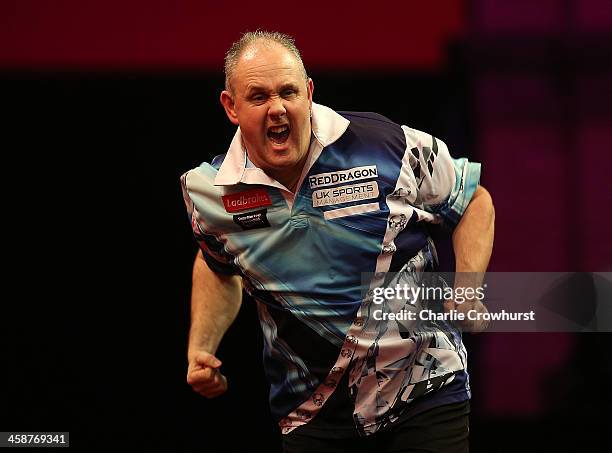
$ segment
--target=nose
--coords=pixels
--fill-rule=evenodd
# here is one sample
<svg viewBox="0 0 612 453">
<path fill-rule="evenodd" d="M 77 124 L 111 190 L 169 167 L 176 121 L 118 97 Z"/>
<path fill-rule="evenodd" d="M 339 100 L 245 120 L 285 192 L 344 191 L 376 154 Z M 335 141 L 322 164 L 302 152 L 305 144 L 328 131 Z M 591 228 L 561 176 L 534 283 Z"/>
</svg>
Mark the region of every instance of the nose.
<svg viewBox="0 0 612 453">
<path fill-rule="evenodd" d="M 270 104 L 268 114 L 272 117 L 276 119 L 283 117 L 287 113 L 283 103 L 283 99 L 278 96 L 273 96 L 270 100 Z"/>
</svg>

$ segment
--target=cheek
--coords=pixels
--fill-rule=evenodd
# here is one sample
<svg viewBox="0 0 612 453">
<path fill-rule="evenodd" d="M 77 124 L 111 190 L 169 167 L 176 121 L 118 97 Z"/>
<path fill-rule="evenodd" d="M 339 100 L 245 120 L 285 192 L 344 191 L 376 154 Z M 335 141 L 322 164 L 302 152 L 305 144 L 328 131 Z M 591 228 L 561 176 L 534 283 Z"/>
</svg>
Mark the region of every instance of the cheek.
<svg viewBox="0 0 612 453">
<path fill-rule="evenodd" d="M 310 110 L 306 107 L 300 106 L 300 108 L 296 108 L 288 112 L 292 118 L 294 122 L 296 122 L 300 125 L 302 129 L 307 126 L 310 121 Z"/>
<path fill-rule="evenodd" d="M 241 129 L 244 133 L 254 137 L 255 136 L 261 136 L 263 131 L 265 133 L 265 118 L 261 115 L 256 115 L 252 114 L 247 117 L 240 123 Z"/>
<path fill-rule="evenodd" d="M 300 133 L 300 138 L 306 140 L 310 139 L 310 109 L 300 109 L 299 113 Z"/>
</svg>

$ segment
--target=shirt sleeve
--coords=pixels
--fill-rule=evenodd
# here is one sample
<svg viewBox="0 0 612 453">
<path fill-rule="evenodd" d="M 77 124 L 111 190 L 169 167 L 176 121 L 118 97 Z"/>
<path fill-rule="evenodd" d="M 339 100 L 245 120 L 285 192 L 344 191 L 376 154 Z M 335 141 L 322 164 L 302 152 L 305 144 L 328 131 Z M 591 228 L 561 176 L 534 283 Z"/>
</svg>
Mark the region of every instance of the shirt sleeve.
<svg viewBox="0 0 612 453">
<path fill-rule="evenodd" d="M 409 149 L 409 164 L 416 190 L 415 204 L 425 210 L 441 217 L 442 224 L 451 230 L 457 225 L 466 209 L 479 183 L 481 167 L 479 163 L 471 162 L 466 158 L 452 158 L 446 145 L 443 141 L 423 132 L 408 128 L 403 126 Z"/>
<path fill-rule="evenodd" d="M 207 232 L 201 224 L 202 215 L 197 209 L 190 195 L 187 183 L 187 176 L 189 172 L 181 176 L 181 185 L 183 196 L 192 230 L 195 239 L 203 254 L 203 258 L 211 270 L 219 274 L 228 275 L 237 275 L 242 274 L 234 261 L 234 256 L 226 251 L 223 243 L 214 235 Z"/>
</svg>

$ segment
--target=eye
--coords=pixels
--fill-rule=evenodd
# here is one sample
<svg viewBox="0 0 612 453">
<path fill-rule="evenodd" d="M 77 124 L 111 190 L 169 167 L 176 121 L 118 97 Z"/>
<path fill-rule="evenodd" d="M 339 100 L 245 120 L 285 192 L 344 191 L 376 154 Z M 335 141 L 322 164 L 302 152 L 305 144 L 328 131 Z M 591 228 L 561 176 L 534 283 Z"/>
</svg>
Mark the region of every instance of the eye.
<svg viewBox="0 0 612 453">
<path fill-rule="evenodd" d="M 256 102 L 261 102 L 265 101 L 266 97 L 263 93 L 255 93 L 250 97 L 251 101 Z"/>
<path fill-rule="evenodd" d="M 282 96 L 286 98 L 295 96 L 297 94 L 296 90 L 292 89 L 286 89 L 282 91 Z"/>
</svg>

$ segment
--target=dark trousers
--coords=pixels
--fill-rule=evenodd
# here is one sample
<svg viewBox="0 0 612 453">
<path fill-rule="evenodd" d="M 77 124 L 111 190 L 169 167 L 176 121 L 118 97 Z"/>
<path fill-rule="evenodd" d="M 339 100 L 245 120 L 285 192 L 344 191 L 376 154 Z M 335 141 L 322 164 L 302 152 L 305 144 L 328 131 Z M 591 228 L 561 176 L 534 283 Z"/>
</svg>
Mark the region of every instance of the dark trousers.
<svg viewBox="0 0 612 453">
<path fill-rule="evenodd" d="M 288 453 L 338 453 L 342 452 L 351 453 L 366 452 L 381 453 L 386 452 L 437 453 L 469 453 L 469 400 L 437 407 L 424 411 L 409 419 L 378 433 L 366 437 L 336 438 L 329 436 L 314 436 L 310 434 L 301 434 L 299 428 L 288 434 L 283 436 L 283 452 Z"/>
</svg>

